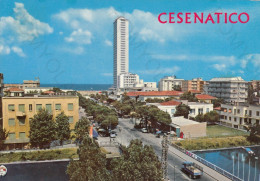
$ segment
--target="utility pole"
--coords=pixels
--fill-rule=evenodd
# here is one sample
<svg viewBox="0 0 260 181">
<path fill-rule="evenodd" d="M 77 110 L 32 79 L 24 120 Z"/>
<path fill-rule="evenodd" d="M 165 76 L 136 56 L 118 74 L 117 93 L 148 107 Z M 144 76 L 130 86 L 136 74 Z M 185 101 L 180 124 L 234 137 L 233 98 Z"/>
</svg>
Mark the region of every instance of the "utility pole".
<svg viewBox="0 0 260 181">
<path fill-rule="evenodd" d="M 167 179 L 168 173 L 168 162 L 167 164 L 168 158 L 168 138 L 165 134 L 163 137 L 162 144 L 162 155 L 161 159 L 162 165 L 163 177 L 164 181 L 168 180 Z"/>
</svg>

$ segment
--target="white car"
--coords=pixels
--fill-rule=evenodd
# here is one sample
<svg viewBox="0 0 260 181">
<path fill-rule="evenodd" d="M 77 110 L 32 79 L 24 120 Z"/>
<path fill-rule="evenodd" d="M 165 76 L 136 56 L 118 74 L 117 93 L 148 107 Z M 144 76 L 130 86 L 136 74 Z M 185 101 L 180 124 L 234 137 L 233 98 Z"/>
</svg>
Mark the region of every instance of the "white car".
<svg viewBox="0 0 260 181">
<path fill-rule="evenodd" d="M 142 128 L 141 132 L 142 130 L 142 133 L 148 133 L 148 130 L 146 128 Z"/>
</svg>

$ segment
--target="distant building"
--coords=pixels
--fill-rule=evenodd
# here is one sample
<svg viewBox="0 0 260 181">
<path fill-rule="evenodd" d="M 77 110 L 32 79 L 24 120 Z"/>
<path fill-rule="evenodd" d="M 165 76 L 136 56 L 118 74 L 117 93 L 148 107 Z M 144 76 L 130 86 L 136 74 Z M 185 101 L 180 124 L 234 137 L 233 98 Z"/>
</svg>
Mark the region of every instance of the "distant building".
<svg viewBox="0 0 260 181">
<path fill-rule="evenodd" d="M 184 92 L 178 91 L 148 91 L 144 92 L 140 91 L 141 92 L 138 91 L 134 92 L 128 92 L 127 94 L 130 98 L 137 99 L 141 101 L 144 101 L 149 98 L 154 99 L 154 98 L 163 99 L 170 97 L 175 97 L 173 98 L 179 99 L 180 97 L 183 93 Z"/>
<path fill-rule="evenodd" d="M 4 90 L 11 88 L 18 88 L 23 89 L 23 84 L 4 84 Z"/>
<path fill-rule="evenodd" d="M 181 89 L 182 85 L 182 81 L 183 83 L 184 79 L 177 79 L 176 76 L 165 76 L 164 78 L 160 79 L 158 87 L 159 87 L 159 91 L 173 91 L 175 86 L 179 86 Z"/>
<path fill-rule="evenodd" d="M 253 90 L 257 91 L 259 94 L 260 88 L 260 80 L 251 80 L 250 83 L 252 86 Z"/>
<path fill-rule="evenodd" d="M 40 83 L 39 79 L 35 80 L 24 80 L 23 83 L 23 88 L 36 88 L 40 87 Z"/>
<path fill-rule="evenodd" d="M 237 105 L 225 104 L 221 104 L 221 108 L 220 123 L 227 126 L 234 128 L 240 129 L 247 130 L 246 128 L 250 127 L 250 126 L 255 124 L 259 124 L 260 116 L 260 106 L 250 105 L 248 105 L 241 103 Z"/>
<path fill-rule="evenodd" d="M 196 102 L 192 102 L 171 100 L 171 101 L 160 103 L 152 104 L 155 105 L 160 109 L 170 114 L 171 118 L 172 116 L 173 118 L 176 111 L 176 107 L 181 104 L 184 104 L 189 106 L 191 110 L 190 111 L 189 117 L 195 117 L 200 114 L 204 114 L 209 112 L 212 111 L 213 111 L 213 104 L 204 103 Z"/>
<path fill-rule="evenodd" d="M 52 114 L 54 118 L 63 111 L 69 118 L 70 126 L 71 129 L 74 129 L 75 124 L 79 118 L 78 109 L 79 111 L 79 98 L 76 96 L 34 96 L 36 97 L 30 96 L 32 97 L 3 97 L 2 107 L 3 115 L 3 128 L 7 130 L 9 133 L 8 137 L 4 143 L 8 145 L 8 149 L 12 149 L 15 143 L 15 148 L 21 148 L 29 143 L 29 133 L 30 127 L 29 122 L 38 111 L 43 108 L 47 110 Z"/>
<path fill-rule="evenodd" d="M 208 94 L 215 97 L 224 99 L 225 101 L 230 103 L 235 102 L 245 102 L 247 101 L 248 91 L 247 93 L 248 85 L 246 81 L 245 81 L 240 77 L 233 77 L 231 78 L 214 78 L 209 81 L 206 90 L 206 94 Z"/>
<path fill-rule="evenodd" d="M 204 103 L 202 102 L 206 103 L 210 103 L 210 104 L 214 101 L 212 100 L 216 100 L 218 98 L 209 95 L 203 94 L 198 94 L 194 96 L 199 100 L 197 101 Z"/>
<path fill-rule="evenodd" d="M 123 17 L 118 17 L 114 22 L 114 46 L 113 44 L 114 52 L 114 67 L 113 74 L 114 88 L 117 88 L 118 82 L 118 78 L 120 74 L 124 73 L 128 73 L 129 69 L 129 24 L 128 20 Z"/>
<path fill-rule="evenodd" d="M 7 89 L 3 92 L 5 92 L 5 96 L 8 97 L 23 97 L 24 95 L 24 90 L 19 88 L 14 87 L 12 88 Z"/>
<path fill-rule="evenodd" d="M 182 90 L 183 92 L 187 92 L 195 90 L 201 92 L 202 94 L 204 86 L 206 83 L 206 81 L 203 81 L 202 78 L 195 78 L 191 80 L 186 80 L 182 81 Z"/>
<path fill-rule="evenodd" d="M 134 87 L 135 84 L 139 83 L 139 75 L 130 73 L 123 73 L 118 76 L 118 81 L 117 88 L 123 89 L 126 88 L 130 88 Z"/>
</svg>

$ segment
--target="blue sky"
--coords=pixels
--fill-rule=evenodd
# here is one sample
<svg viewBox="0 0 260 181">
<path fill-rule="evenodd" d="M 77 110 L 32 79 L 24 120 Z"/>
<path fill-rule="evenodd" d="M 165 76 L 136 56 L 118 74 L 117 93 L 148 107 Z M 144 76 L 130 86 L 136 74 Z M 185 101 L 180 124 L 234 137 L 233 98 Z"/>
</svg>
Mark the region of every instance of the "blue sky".
<svg viewBox="0 0 260 181">
<path fill-rule="evenodd" d="M 242 76 L 245 80 L 260 79 L 260 1 L 182 1 L 178 0 L 164 1 L 145 0 L 141 1 L 107 0 L 92 1 L 78 0 L 57 0 L 53 1 L 41 0 L 12 1 L 0 0 L 0 72 L 4 73 L 5 83 L 20 83 L 24 80 L 40 77 L 41 83 L 103 83 L 112 84 L 113 62 L 113 22 L 116 17 L 122 15 L 129 19 L 130 23 L 129 63 L 130 72 L 139 74 L 144 81 L 157 81 L 165 75 L 175 75 L 179 78 L 190 79 L 201 76 L 205 81 L 215 77 Z M 162 24 L 158 23 L 157 16 L 162 12 L 202 12 L 206 13 L 213 12 L 247 12 L 250 16 L 250 21 L 245 24 Z"/>
</svg>

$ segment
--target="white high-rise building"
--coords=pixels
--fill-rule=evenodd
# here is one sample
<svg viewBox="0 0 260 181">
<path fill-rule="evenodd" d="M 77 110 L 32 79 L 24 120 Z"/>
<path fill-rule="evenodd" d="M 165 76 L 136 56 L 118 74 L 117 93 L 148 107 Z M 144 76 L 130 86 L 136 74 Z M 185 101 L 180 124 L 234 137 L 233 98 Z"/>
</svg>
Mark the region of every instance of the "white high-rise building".
<svg viewBox="0 0 260 181">
<path fill-rule="evenodd" d="M 123 17 L 118 17 L 114 22 L 114 56 L 114 69 L 113 78 L 114 88 L 118 88 L 118 76 L 123 73 L 128 73 L 129 69 L 129 24 L 128 20 Z"/>
<path fill-rule="evenodd" d="M 174 90 L 174 86 L 180 86 L 181 88 L 182 84 L 182 81 L 183 83 L 184 79 L 177 79 L 176 76 L 167 76 L 163 77 L 161 80 L 160 78 L 159 85 L 159 91 L 172 91 Z"/>
</svg>

